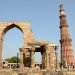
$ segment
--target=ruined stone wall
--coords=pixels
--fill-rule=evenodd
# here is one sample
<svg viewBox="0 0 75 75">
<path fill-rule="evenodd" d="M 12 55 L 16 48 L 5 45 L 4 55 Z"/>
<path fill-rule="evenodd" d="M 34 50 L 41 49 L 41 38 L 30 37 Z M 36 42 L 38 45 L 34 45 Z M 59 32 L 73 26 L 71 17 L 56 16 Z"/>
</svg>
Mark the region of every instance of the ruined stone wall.
<svg viewBox="0 0 75 75">
<path fill-rule="evenodd" d="M 2 52 L 2 49 L 4 36 L 6 33 L 6 32 L 15 27 L 22 31 L 24 40 L 24 48 L 28 47 L 27 46 L 27 43 L 31 43 L 35 41 L 34 38 L 34 36 L 30 27 L 30 23 L 28 22 L 0 22 L 0 69 L 1 67 Z"/>
<path fill-rule="evenodd" d="M 34 42 L 34 36 L 32 32 L 32 30 L 30 26 L 30 23 L 28 22 L 0 22 L 0 37 L 2 40 L 6 32 L 14 27 L 15 27 L 22 31 L 24 35 L 24 41 L 27 42 Z"/>
</svg>

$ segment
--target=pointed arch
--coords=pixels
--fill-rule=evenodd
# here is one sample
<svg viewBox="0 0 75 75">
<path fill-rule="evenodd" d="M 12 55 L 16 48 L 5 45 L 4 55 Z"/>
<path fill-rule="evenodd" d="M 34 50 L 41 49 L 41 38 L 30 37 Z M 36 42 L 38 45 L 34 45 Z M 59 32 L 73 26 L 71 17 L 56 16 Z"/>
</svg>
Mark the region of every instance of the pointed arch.
<svg viewBox="0 0 75 75">
<path fill-rule="evenodd" d="M 23 34 L 23 31 L 19 26 L 15 24 L 10 24 L 12 25 L 7 26 L 3 31 L 1 35 L 1 39 L 3 40 L 4 36 L 6 33 L 6 32 L 15 27 L 21 31 Z"/>
</svg>

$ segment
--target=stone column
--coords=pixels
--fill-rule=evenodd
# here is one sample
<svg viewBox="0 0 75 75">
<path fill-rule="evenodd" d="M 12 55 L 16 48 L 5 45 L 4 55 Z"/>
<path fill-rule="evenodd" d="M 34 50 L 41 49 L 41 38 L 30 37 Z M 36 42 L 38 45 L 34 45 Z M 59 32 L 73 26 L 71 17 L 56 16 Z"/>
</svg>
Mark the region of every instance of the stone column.
<svg viewBox="0 0 75 75">
<path fill-rule="evenodd" d="M 46 60 L 46 53 L 44 53 L 44 69 L 46 69 L 46 63 L 47 65 Z"/>
<path fill-rule="evenodd" d="M 49 66 L 50 63 L 49 62 L 49 52 L 46 52 L 46 69 L 49 69 L 50 64 Z"/>
<path fill-rule="evenodd" d="M 35 48 L 32 48 L 31 53 L 31 68 L 35 67 L 34 58 L 34 52 Z"/>
<path fill-rule="evenodd" d="M 56 70 L 59 70 L 59 66 L 58 55 L 58 46 L 55 46 L 55 50 L 56 62 L 55 66 Z"/>
<path fill-rule="evenodd" d="M 0 39 L 0 71 L 2 67 L 2 61 L 1 63 L 2 59 L 2 49 L 3 41 L 4 40 Z"/>
<path fill-rule="evenodd" d="M 42 53 L 42 69 L 44 69 L 46 64 L 45 61 L 46 63 L 45 57 L 45 53 Z"/>
<path fill-rule="evenodd" d="M 23 51 L 20 47 L 20 68 L 24 68 L 23 59 Z"/>
<path fill-rule="evenodd" d="M 45 54 L 41 53 L 42 57 L 42 70 L 44 67 L 44 55 Z"/>
<path fill-rule="evenodd" d="M 49 56 L 50 58 L 49 54 L 48 45 L 45 45 L 46 53 L 45 51 L 46 63 L 46 69 L 48 69 L 50 68 L 49 65 L 50 67 L 49 63 L 50 65 L 49 60 Z"/>
</svg>

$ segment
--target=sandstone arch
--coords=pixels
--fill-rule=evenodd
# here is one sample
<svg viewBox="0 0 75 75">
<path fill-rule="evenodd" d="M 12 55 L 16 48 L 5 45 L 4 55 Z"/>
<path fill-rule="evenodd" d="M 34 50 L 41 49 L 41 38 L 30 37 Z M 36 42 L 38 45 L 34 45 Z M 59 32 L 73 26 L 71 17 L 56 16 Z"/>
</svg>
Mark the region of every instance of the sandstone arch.
<svg viewBox="0 0 75 75">
<path fill-rule="evenodd" d="M 51 44 L 47 41 L 36 41 L 34 38 L 34 34 L 33 36 L 32 29 L 30 27 L 30 23 L 28 22 L 0 22 L 0 70 L 1 68 L 1 62 L 2 56 L 2 52 L 3 38 L 6 32 L 14 27 L 15 27 L 22 31 L 23 32 L 24 42 L 24 47 L 22 48 L 20 48 L 20 68 L 21 70 L 25 68 L 26 67 L 31 67 L 29 68 L 33 67 L 31 68 L 35 67 L 34 57 L 34 53 L 37 52 L 41 52 L 42 57 L 42 61 L 43 69 L 49 69 L 50 67 L 54 67 L 54 50 L 56 49 L 53 49 L 57 46 L 52 44 Z"/>
<path fill-rule="evenodd" d="M 28 22 L 0 22 L 0 69 L 1 67 L 1 63 L 2 55 L 2 51 L 3 39 L 6 32 L 15 27 L 22 31 L 24 36 L 24 48 L 27 47 L 27 43 L 30 43 L 34 41 L 34 37 L 32 31 L 30 27 L 30 23 Z"/>
<path fill-rule="evenodd" d="M 23 32 L 21 28 L 15 24 L 10 24 L 12 25 L 7 26 L 3 31 L 1 35 L 1 39 L 3 40 L 4 36 L 6 33 L 6 32 L 15 27 L 21 31 L 22 32 Z"/>
</svg>

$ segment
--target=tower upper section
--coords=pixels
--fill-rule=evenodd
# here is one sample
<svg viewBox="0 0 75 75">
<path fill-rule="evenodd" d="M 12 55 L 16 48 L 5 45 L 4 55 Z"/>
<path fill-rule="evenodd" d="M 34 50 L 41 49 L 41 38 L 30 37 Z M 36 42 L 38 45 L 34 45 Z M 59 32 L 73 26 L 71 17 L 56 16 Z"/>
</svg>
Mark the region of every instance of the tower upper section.
<svg viewBox="0 0 75 75">
<path fill-rule="evenodd" d="M 65 13 L 63 5 L 60 5 L 60 16 L 63 15 L 65 15 Z"/>
<path fill-rule="evenodd" d="M 60 11 L 59 9 L 60 13 L 60 28 L 67 27 L 68 27 L 68 26 L 66 18 L 65 11 L 63 5 L 60 5 Z"/>
</svg>

